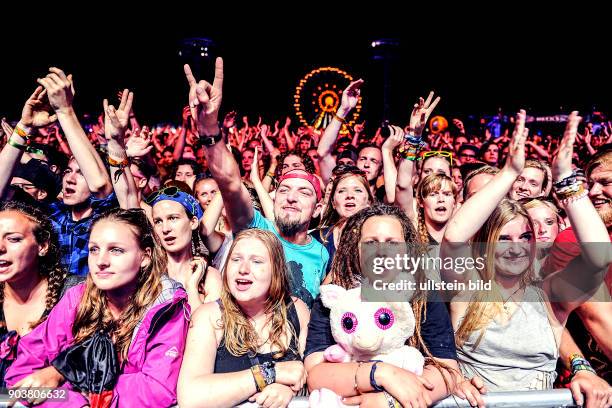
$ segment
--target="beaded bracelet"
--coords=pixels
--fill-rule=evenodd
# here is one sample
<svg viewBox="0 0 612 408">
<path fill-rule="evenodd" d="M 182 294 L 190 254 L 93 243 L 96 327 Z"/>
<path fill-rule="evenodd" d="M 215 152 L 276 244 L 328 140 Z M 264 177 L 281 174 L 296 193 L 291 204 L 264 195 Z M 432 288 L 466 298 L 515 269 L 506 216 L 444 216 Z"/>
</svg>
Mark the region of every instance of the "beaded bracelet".
<svg viewBox="0 0 612 408">
<path fill-rule="evenodd" d="M 582 191 L 559 200 L 562 205 L 565 206 L 575 201 L 588 197 L 589 193 L 589 191 L 583 188 Z"/>
<path fill-rule="evenodd" d="M 354 389 L 357 394 L 360 395 L 361 393 L 358 387 L 358 381 L 357 377 L 359 369 L 362 366 L 363 362 L 359 361 L 358 364 L 358 366 L 355 372 L 354 379 Z"/>
</svg>

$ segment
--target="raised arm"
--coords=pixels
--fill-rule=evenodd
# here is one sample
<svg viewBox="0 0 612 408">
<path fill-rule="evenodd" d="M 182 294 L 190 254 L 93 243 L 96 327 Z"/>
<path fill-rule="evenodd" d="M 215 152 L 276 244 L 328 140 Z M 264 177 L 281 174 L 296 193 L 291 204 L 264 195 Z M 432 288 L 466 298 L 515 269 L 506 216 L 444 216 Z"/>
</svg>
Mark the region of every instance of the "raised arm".
<svg viewBox="0 0 612 408">
<path fill-rule="evenodd" d="M 28 99 L 23 107 L 20 121 L 12 132 L 5 135 L 8 139 L 6 144 L 0 153 L 0 186 L 0 197 L 4 196 L 7 187 L 10 183 L 15 167 L 20 160 L 26 148 L 28 140 L 28 136 L 33 128 L 48 126 L 57 119 L 56 115 L 49 112 L 50 108 L 46 99 L 46 91 L 40 85 Z"/>
<path fill-rule="evenodd" d="M 233 156 L 224 143 L 218 143 L 222 139 L 218 123 L 218 116 L 222 98 L 223 68 L 223 62 L 221 58 L 217 58 L 213 85 L 203 80 L 198 83 L 192 73 L 188 64 L 184 66 L 186 76 L 190 87 L 189 96 L 189 102 L 192 116 L 195 118 L 198 132 L 207 152 L 209 170 L 218 184 L 225 206 L 229 221 L 234 231 L 237 232 L 247 227 L 252 221 L 254 214 L 252 205 L 248 191 L 242 183 L 239 168 Z"/>
<path fill-rule="evenodd" d="M 255 149 L 253 165 L 252 165 L 250 173 L 250 179 L 253 184 L 256 191 L 261 204 L 264 215 L 266 218 L 272 221 L 274 220 L 274 203 L 268 192 L 263 185 L 261 180 L 259 176 L 258 155 L 258 146 Z"/>
<path fill-rule="evenodd" d="M 176 162 L 182 158 L 184 149 L 186 143 L 186 139 L 190 126 L 190 121 L 191 120 L 190 110 L 188 106 L 183 109 L 182 117 L 183 121 L 180 130 L 177 130 L 178 134 L 177 139 L 174 144 L 173 156 L 173 160 Z"/>
<path fill-rule="evenodd" d="M 414 169 L 414 161 L 417 160 L 422 146 L 422 133 L 426 125 L 428 119 L 440 100 L 440 96 L 433 99 L 434 94 L 432 90 L 425 101 L 421 96 L 412 110 L 408 127 L 407 126 L 408 133 L 404 142 L 403 150 L 402 154 L 403 158 L 400 162 L 397 174 L 397 187 L 395 193 L 395 198 L 398 204 L 413 222 L 417 219 L 414 211 L 412 178 Z"/>
<path fill-rule="evenodd" d="M 140 208 L 136 185 L 130 169 L 129 162 L 124 143 L 124 138 L 127 127 L 129 123 L 129 112 L 131 111 L 133 100 L 133 93 L 125 89 L 122 95 L 121 101 L 118 109 L 108 103 L 107 99 L 104 99 L 103 104 L 105 116 L 105 135 L 107 142 L 108 164 L 109 162 L 112 183 L 117 199 L 121 208 L 125 209 L 136 208 Z"/>
<path fill-rule="evenodd" d="M 390 134 L 383 144 L 381 149 L 382 153 L 385 191 L 387 202 L 392 205 L 395 201 L 395 196 L 398 173 L 394 158 L 394 149 L 402 143 L 404 136 L 403 130 L 397 126 L 390 126 Z"/>
<path fill-rule="evenodd" d="M 212 253 L 216 253 L 220 248 L 225 237 L 222 233 L 216 231 L 216 227 L 220 217 L 221 217 L 223 208 L 223 201 L 220 193 L 216 193 L 208 205 L 200 222 L 200 234 L 206 247 Z"/>
<path fill-rule="evenodd" d="M 478 230 L 483 226 L 500 202 L 507 194 L 515 180 L 521 172 L 525 163 L 525 149 L 524 145 L 528 130 L 525 126 L 525 111 L 521 109 L 516 118 L 516 125 L 509 148 L 508 158 L 504 167 L 498 174 L 479 191 L 464 203 L 450 220 L 445 231 L 440 251 L 440 258 L 450 257 L 454 259 L 471 256 L 471 251 L 467 243 Z M 471 278 L 474 269 L 466 273 L 457 273 L 454 269 L 443 267 L 441 271 L 442 278 L 447 281 L 459 280 L 464 281 Z"/>
<path fill-rule="evenodd" d="M 74 87 L 71 75 L 66 76 L 62 70 L 52 67 L 49 74 L 43 78 L 36 81 L 47 89 L 49 101 L 56 114 L 65 135 L 70 148 L 91 191 L 96 197 L 101 198 L 107 197 L 112 191 L 112 185 L 104 164 L 82 128 L 77 117 L 72 105 L 74 94 Z"/>
<path fill-rule="evenodd" d="M 569 219 L 577 240 L 581 247 L 581 256 L 575 259 L 563 270 L 550 278 L 550 285 L 549 289 L 553 299 L 560 298 L 568 301 L 555 304 L 555 312 L 559 313 L 559 308 L 568 313 L 589 298 L 582 298 L 578 295 L 572 295 L 576 290 L 584 296 L 597 288 L 603 281 L 604 274 L 612 260 L 612 245 L 605 225 L 588 197 L 588 192 L 572 171 L 572 154 L 578 126 L 581 119 L 575 110 L 569 116 L 567 125 L 557 154 L 552 163 L 553 180 L 555 184 L 555 191 L 561 202 Z M 564 321 L 563 316 L 559 320 Z M 559 187 L 560 183 L 565 186 Z"/>
<path fill-rule="evenodd" d="M 352 109 L 355 108 L 360 97 L 360 88 L 364 82 L 361 78 L 359 80 L 351 82 L 347 88 L 343 92 L 340 107 L 327 127 L 320 140 L 317 148 L 317 152 L 319 156 L 319 160 L 321 176 L 326 185 L 329 181 L 336 162 L 332 155 L 333 148 L 342 124 Z"/>
</svg>

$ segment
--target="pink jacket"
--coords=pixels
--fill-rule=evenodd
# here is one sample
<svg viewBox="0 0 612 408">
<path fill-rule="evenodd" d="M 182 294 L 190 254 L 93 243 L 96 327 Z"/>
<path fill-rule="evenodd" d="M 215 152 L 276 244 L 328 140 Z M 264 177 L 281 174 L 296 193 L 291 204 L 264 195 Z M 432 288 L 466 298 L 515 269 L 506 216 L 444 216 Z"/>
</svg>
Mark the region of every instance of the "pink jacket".
<svg viewBox="0 0 612 408">
<path fill-rule="evenodd" d="M 179 284 L 169 279 L 163 279 L 164 290 L 158 299 L 144 316 L 129 347 L 127 360 L 115 386 L 111 407 L 169 407 L 177 404 L 176 389 L 179 372 L 185 347 L 189 312 L 186 293 Z M 20 340 L 17 358 L 6 374 L 7 387 L 11 387 L 18 381 L 39 369 L 49 366 L 51 361 L 62 351 L 73 344 L 72 327 L 79 304 L 84 292 L 85 284 L 80 284 L 68 290 L 64 296 L 49 314 L 48 319 Z M 47 401 L 40 407 L 69 407 L 80 408 L 89 404 L 88 400 L 65 382 L 61 387 L 67 390 L 68 401 L 58 402 Z"/>
</svg>

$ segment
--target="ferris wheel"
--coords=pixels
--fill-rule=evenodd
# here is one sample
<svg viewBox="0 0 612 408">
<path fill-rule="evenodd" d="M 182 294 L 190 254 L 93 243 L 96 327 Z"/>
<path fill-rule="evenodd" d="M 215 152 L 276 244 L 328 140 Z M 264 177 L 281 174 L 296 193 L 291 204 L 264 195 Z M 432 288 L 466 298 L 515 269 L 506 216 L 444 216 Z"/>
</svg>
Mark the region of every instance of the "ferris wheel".
<svg viewBox="0 0 612 408">
<path fill-rule="evenodd" d="M 340 105 L 343 91 L 353 79 L 353 76 L 338 68 L 332 67 L 322 67 L 313 70 L 304 76 L 299 82 L 296 88 L 294 96 L 294 105 L 297 117 L 303 126 L 311 126 L 317 129 L 325 129 L 331 121 Z M 348 126 L 352 127 L 359 117 L 362 106 L 360 97 L 356 107 L 346 119 Z M 343 133 L 347 132 L 346 125 L 343 124 L 341 131 Z"/>
</svg>

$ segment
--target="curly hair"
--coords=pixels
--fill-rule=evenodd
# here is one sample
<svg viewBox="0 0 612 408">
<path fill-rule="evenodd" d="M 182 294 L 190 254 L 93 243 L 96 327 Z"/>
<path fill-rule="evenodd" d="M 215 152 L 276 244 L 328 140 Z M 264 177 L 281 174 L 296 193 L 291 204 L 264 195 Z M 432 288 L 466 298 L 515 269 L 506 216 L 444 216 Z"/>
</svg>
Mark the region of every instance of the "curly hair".
<svg viewBox="0 0 612 408">
<path fill-rule="evenodd" d="M 87 278 L 85 292 L 78 307 L 72 330 L 75 344 L 84 341 L 100 329 L 111 333 L 119 353 L 125 360 L 130 345 L 134 329 L 161 291 L 161 277 L 166 271 L 166 258 L 161 249 L 161 245 L 157 240 L 154 231 L 143 210 L 137 209 L 124 210 L 120 209 L 115 209 L 102 214 L 94 220 L 91 230 L 101 221 L 127 225 L 132 231 L 137 239 L 141 250 L 151 249 L 151 263 L 145 268 L 141 268 L 137 277 L 138 283 L 135 293 L 131 296 L 131 300 L 127 308 L 117 320 L 114 319 L 107 305 L 107 299 L 104 292 L 96 287 L 90 273 Z"/>
<path fill-rule="evenodd" d="M 49 311 L 58 303 L 66 277 L 66 273 L 61 266 L 60 261 L 61 260 L 57 234 L 54 229 L 50 220 L 43 212 L 36 208 L 20 202 L 14 201 L 0 204 L 0 212 L 7 212 L 12 211 L 20 213 L 34 224 L 33 233 L 36 241 L 39 245 L 46 243 L 48 247 L 45 255 L 39 256 L 38 265 L 38 272 L 42 278 L 47 280 L 47 291 L 45 299 L 45 310 Z M 4 302 L 4 283 L 0 283 L 0 305 Z M 32 328 L 36 327 L 45 320 L 46 316 L 41 318 L 30 326 Z"/>
<path fill-rule="evenodd" d="M 303 153 L 298 150 L 294 150 L 292 151 L 288 151 L 279 155 L 277 159 L 278 165 L 275 172 L 275 178 L 278 179 L 283 173 L 283 164 L 285 159 L 289 156 L 294 156 L 299 157 L 304 165 L 306 171 L 312 174 L 316 173 L 315 172 L 315 167 L 313 162 L 311 158 L 307 154 Z"/>
</svg>

